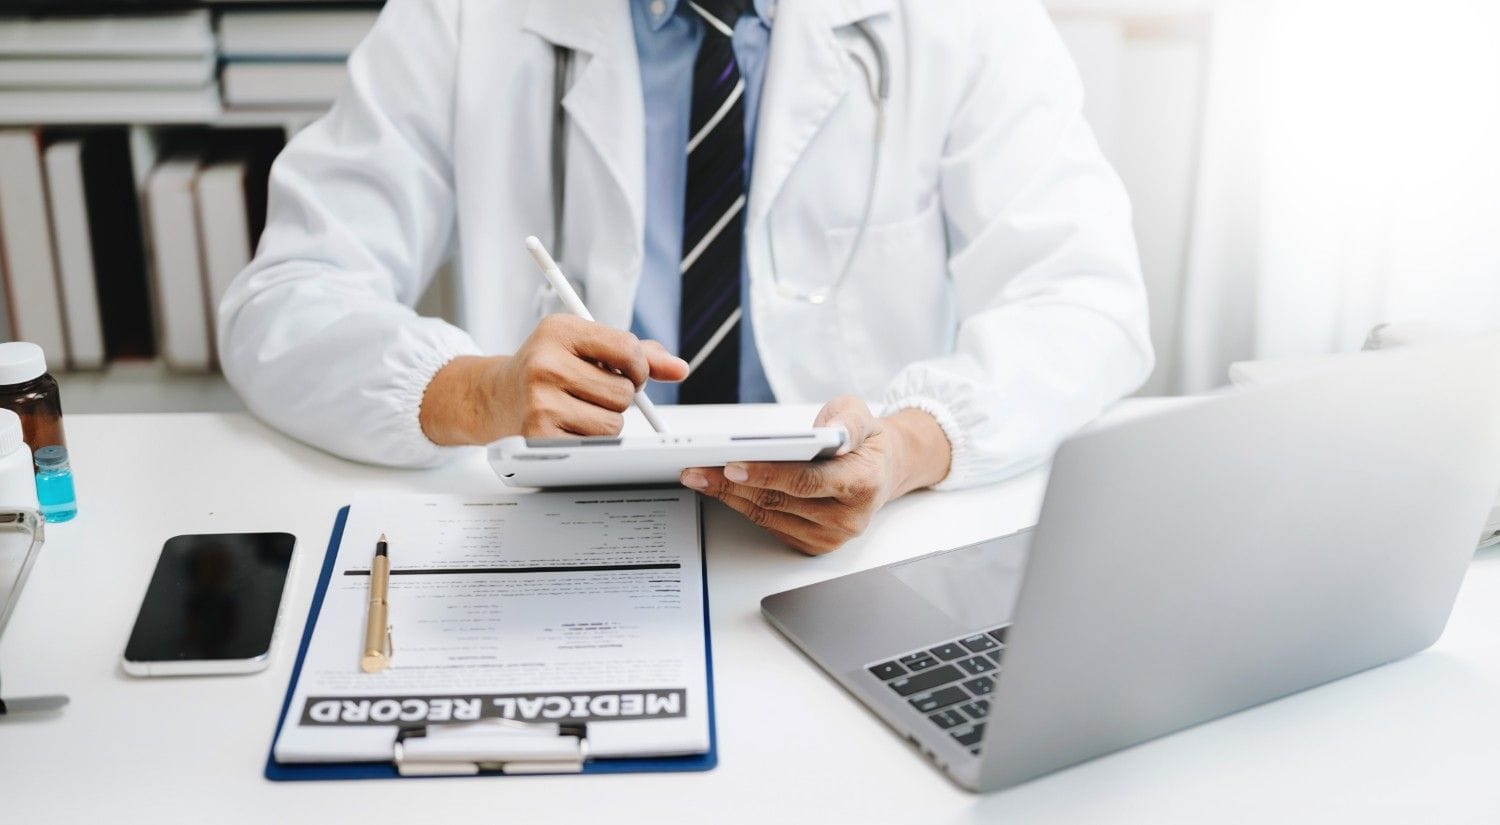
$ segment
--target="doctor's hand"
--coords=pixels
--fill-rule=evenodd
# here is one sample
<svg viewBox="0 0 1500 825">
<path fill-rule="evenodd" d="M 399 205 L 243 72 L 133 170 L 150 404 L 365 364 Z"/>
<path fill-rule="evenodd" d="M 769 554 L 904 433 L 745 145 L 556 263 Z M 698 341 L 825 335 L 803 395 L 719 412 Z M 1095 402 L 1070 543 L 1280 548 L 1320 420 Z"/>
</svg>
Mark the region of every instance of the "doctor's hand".
<svg viewBox="0 0 1500 825">
<path fill-rule="evenodd" d="M 951 447 L 934 417 L 923 411 L 907 409 L 881 419 L 872 415 L 864 401 L 843 396 L 827 404 L 817 417 L 815 426 L 844 426 L 850 438 L 835 458 L 817 462 L 732 463 L 723 468 L 688 469 L 681 476 L 684 485 L 720 500 L 795 549 L 810 555 L 820 555 L 836 549 L 865 531 L 874 513 L 890 501 L 912 491 L 936 484 L 946 477 L 951 461 Z"/>
<path fill-rule="evenodd" d="M 623 426 L 623 414 L 647 379 L 675 382 L 685 379 L 689 366 L 655 341 L 643 341 L 628 332 L 568 315 L 551 315 L 544 318 L 514 356 L 466 356 L 453 359 L 436 374 L 425 390 L 420 412 L 421 427 L 429 439 L 440 445 L 485 444 L 506 436 L 581 436 L 618 434 Z"/>
</svg>

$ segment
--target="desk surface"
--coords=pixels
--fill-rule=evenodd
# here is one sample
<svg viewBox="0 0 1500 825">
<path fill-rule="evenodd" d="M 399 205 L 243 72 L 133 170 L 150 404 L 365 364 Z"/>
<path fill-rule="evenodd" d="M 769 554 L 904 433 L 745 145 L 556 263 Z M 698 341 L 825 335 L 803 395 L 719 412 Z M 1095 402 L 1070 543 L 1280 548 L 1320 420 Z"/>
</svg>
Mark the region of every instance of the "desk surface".
<svg viewBox="0 0 1500 825">
<path fill-rule="evenodd" d="M 491 491 L 497 486 L 479 455 L 434 471 L 402 472 L 346 463 L 276 434 L 240 415 L 73 416 L 67 423 L 81 509 L 75 522 L 54 526 L 0 651 L 7 695 L 66 691 L 73 703 L 57 718 L 0 724 L 0 820 L 9 823 L 116 821 L 143 822 L 774 822 L 877 823 L 898 822 L 1495 822 L 1500 791 L 1500 553 L 1480 554 L 1471 568 L 1447 632 L 1434 649 L 1398 663 L 1065 771 L 1004 793 L 978 797 L 954 787 L 803 658 L 760 618 L 758 601 L 769 593 L 1021 528 L 1035 519 L 1045 478 L 1038 472 L 996 487 L 955 493 L 918 493 L 887 508 L 863 538 L 826 558 L 801 558 L 716 504 L 706 513 L 721 764 L 704 774 L 272 784 L 260 773 L 336 508 L 363 492 Z M 162 541 L 174 533 L 292 531 L 300 548 L 287 620 L 270 669 L 252 676 L 137 680 L 123 674 L 117 662 Z M 808 408 L 667 411 L 684 430 L 753 419 L 757 424 L 806 423 Z"/>
</svg>

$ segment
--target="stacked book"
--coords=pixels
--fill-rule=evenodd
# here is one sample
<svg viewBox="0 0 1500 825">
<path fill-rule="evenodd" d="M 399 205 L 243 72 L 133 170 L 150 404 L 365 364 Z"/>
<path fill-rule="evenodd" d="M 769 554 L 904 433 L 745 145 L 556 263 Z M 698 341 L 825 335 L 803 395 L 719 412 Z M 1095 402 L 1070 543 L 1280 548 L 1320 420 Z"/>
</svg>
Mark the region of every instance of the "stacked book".
<svg viewBox="0 0 1500 825">
<path fill-rule="evenodd" d="M 46 138 L 35 129 L 0 130 L 0 271 L 5 278 L 0 303 L 5 304 L 6 339 L 28 340 L 42 346 L 50 363 L 81 369 L 99 368 L 108 360 L 151 357 L 155 351 L 148 281 L 126 133 L 122 129 L 57 133 Z"/>
<path fill-rule="evenodd" d="M 327 108 L 347 82 L 346 61 L 353 48 L 367 35 L 379 12 L 373 9 L 284 10 L 232 9 L 220 13 L 218 28 L 219 51 L 224 61 L 220 78 L 225 105 L 232 108 Z"/>
<path fill-rule="evenodd" d="M 93 369 L 118 360 L 159 359 L 176 370 L 203 371 L 214 367 L 215 312 L 229 283 L 249 262 L 263 225 L 269 164 L 287 137 L 282 128 L 240 130 L 221 128 L 232 122 L 274 122 L 281 112 L 296 110 L 302 123 L 330 104 L 346 82 L 345 59 L 373 26 L 380 4 L 369 0 L 216 4 L 183 0 L 116 0 L 112 3 L 59 0 L 0 0 L 0 340 L 25 339 L 41 345 L 57 368 Z M 253 111 L 238 119 L 221 104 L 221 90 L 231 107 Z"/>
<path fill-rule="evenodd" d="M 23 18 L 0 18 L 0 119 L 12 123 L 35 121 L 118 122 L 127 121 L 176 122 L 210 120 L 219 113 L 218 92 L 214 83 L 215 49 L 208 10 L 113 16 Z"/>
<path fill-rule="evenodd" d="M 249 262 L 264 224 L 268 170 L 283 141 L 279 132 L 258 130 L 243 132 L 215 132 L 210 140 L 191 142 L 161 152 L 145 183 L 144 204 L 155 287 L 158 337 L 162 360 L 173 369 L 190 372 L 211 369 L 215 362 L 216 312 L 230 283 Z"/>
<path fill-rule="evenodd" d="M 280 130 L 181 130 L 147 133 L 99 127 L 78 129 L 0 128 L 0 339 L 29 340 L 43 347 L 50 364 L 92 370 L 114 361 L 159 358 L 175 370 L 204 371 L 214 367 L 215 310 L 231 280 L 248 264 L 264 222 L 267 171 L 284 138 Z"/>
</svg>

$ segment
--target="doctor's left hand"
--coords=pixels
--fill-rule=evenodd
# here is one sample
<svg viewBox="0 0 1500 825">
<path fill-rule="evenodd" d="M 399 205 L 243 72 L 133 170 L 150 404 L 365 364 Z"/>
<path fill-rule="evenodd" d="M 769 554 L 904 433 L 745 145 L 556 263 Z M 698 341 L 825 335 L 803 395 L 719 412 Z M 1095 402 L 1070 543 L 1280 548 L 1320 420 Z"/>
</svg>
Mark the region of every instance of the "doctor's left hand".
<svg viewBox="0 0 1500 825">
<path fill-rule="evenodd" d="M 813 462 L 732 463 L 723 468 L 689 469 L 681 475 L 682 484 L 721 501 L 794 548 L 811 556 L 831 552 L 864 532 L 876 510 L 906 493 L 938 483 L 948 474 L 952 448 L 937 423 L 928 413 L 910 409 L 882 418 L 873 416 L 864 401 L 846 395 L 828 403 L 816 418 L 815 426 L 843 426 L 850 436 L 845 446 L 833 459 Z"/>
</svg>

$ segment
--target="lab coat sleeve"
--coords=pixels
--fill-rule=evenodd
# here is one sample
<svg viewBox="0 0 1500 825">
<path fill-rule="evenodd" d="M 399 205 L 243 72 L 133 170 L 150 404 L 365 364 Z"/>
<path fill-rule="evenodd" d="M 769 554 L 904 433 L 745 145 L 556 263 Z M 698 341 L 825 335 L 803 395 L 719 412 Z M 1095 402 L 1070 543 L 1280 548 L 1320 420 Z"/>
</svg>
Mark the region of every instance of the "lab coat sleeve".
<svg viewBox="0 0 1500 825">
<path fill-rule="evenodd" d="M 887 389 L 886 409 L 918 408 L 931 413 L 947 435 L 953 451 L 950 473 L 938 488 L 961 488 L 995 481 L 1046 462 L 1059 442 L 1144 382 L 1153 366 L 1146 301 L 1128 197 L 1082 116 L 1082 83 L 1057 32 L 1036 0 L 974 1 L 970 7 L 972 65 L 952 119 L 940 171 L 941 196 L 949 239 L 949 266 L 959 321 L 952 353 L 905 366 Z"/>
<path fill-rule="evenodd" d="M 294 137 L 272 168 L 267 224 L 255 259 L 227 290 L 218 312 L 219 350 L 223 372 L 257 416 L 301 440 L 352 459 L 405 467 L 438 463 L 447 453 L 424 436 L 418 418 L 427 382 L 453 357 L 480 352 L 467 333 L 439 319 L 419 317 L 413 307 L 452 248 L 455 210 L 451 158 L 455 61 L 458 19 L 456 0 L 391 0 L 367 39 L 348 60 L 350 83 L 327 115 Z"/>
</svg>

